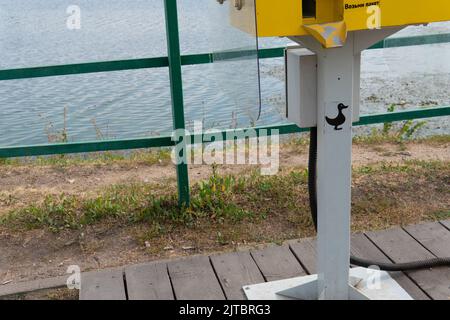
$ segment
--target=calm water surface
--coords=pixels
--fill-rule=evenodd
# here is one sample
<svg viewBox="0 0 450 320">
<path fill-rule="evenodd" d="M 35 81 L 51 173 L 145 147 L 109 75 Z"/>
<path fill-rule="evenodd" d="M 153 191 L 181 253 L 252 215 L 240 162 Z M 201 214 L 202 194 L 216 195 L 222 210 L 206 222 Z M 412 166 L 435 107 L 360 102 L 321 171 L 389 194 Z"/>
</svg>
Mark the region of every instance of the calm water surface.
<svg viewBox="0 0 450 320">
<path fill-rule="evenodd" d="M 172 124 L 168 73 L 166 68 L 9 81 L 0 82 L 0 146 L 45 143 L 53 139 L 65 126 L 70 141 L 140 137 L 170 132 Z M 81 10 L 81 30 L 69 30 L 66 26 L 67 8 L 74 1 L 56 0 L 0 0 L 0 68 L 4 69 L 87 62 L 166 56 L 163 0 L 76 0 Z M 443 45 L 366 51 L 363 56 L 362 85 L 363 114 L 384 111 L 388 103 L 400 103 L 404 107 L 421 105 L 450 104 L 450 45 Z M 210 65 L 188 66 L 183 68 L 186 119 L 189 126 L 196 120 L 203 122 L 206 127 L 227 128 L 237 126 L 246 126 L 255 121 L 255 107 L 248 107 L 256 98 L 253 90 L 254 67 L 251 60 L 246 68 L 237 65 L 225 71 L 223 67 Z M 217 51 L 233 47 L 241 47 L 252 44 L 251 40 L 220 26 L 210 6 L 212 0 L 179 0 L 180 37 L 182 53 L 187 54 Z M 257 125 L 283 122 L 284 91 L 282 58 L 261 61 L 262 83 L 262 113 Z M 450 32 L 450 23 L 438 23 L 423 27 L 410 27 L 396 36 Z M 430 132 L 449 133 L 448 121 L 439 120 L 430 123 Z M 262 39 L 259 44 L 264 47 L 279 46 L 290 42 L 285 39 Z M 239 74 L 253 74 L 241 77 L 239 82 L 228 80 Z M 244 89 L 248 96 L 241 96 Z"/>
</svg>

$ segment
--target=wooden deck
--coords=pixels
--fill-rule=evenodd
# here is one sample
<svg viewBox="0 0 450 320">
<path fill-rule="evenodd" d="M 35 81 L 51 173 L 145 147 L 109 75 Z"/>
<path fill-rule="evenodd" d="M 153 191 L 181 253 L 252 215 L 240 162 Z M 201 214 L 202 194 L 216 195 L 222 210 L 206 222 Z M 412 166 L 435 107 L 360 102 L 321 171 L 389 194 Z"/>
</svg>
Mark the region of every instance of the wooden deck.
<svg viewBox="0 0 450 320">
<path fill-rule="evenodd" d="M 272 246 L 259 250 L 242 251 L 216 255 L 191 257 L 172 261 L 156 262 L 107 271 L 86 273 L 82 277 L 82 288 L 79 299 L 87 300 L 94 299 L 135 300 L 158 299 L 201 300 L 228 299 L 237 300 L 246 299 L 241 287 L 247 285 L 316 273 L 316 252 L 314 239 L 293 240 L 282 246 Z M 355 234 L 352 238 L 352 254 L 365 258 L 388 262 L 407 262 L 437 257 L 450 257 L 450 220 L 440 222 L 430 223 L 361 234 Z M 406 291 L 415 299 L 433 299 L 446 300 L 450 299 L 450 267 L 441 267 L 404 273 L 396 272 L 390 273 Z"/>
</svg>

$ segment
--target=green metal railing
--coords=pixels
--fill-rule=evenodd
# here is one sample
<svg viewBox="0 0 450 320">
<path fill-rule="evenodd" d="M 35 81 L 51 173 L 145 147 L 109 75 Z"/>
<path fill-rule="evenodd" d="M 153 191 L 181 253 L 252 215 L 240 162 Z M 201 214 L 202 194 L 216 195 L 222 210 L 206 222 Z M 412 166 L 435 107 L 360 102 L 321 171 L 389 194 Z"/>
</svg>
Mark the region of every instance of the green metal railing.
<svg viewBox="0 0 450 320">
<path fill-rule="evenodd" d="M 134 59 L 114 61 L 86 63 L 41 67 L 0 70 L 0 80 L 11 80 L 33 78 L 57 76 L 81 74 L 106 72 L 156 68 L 169 67 L 169 61 L 168 57 L 153 57 L 155 58 Z M 377 49 L 429 44 L 450 43 L 450 34 L 439 34 L 433 35 L 407 37 L 389 38 L 382 41 L 367 49 Z M 214 63 L 213 53 L 198 54 L 184 55 L 180 57 L 182 66 Z M 263 49 L 259 50 L 259 59 L 279 58 L 284 56 L 284 47 L 277 48 Z"/>
<path fill-rule="evenodd" d="M 185 127 L 183 99 L 182 77 L 181 66 L 206 64 L 215 62 L 212 53 L 181 55 L 180 51 L 177 9 L 177 0 L 165 0 L 166 35 L 168 52 L 168 57 L 161 57 L 64 65 L 14 69 L 0 70 L 0 81 L 70 75 L 154 68 L 168 67 L 170 78 L 173 125 L 173 129 L 181 129 Z M 173 141 L 170 135 L 145 138 L 95 141 L 72 143 L 61 143 L 23 146 L 0 147 L 0 158 L 79 153 L 161 147 L 173 147 L 177 142 L 192 144 L 194 136 L 181 137 L 179 141 Z M 439 107 L 380 114 L 362 116 L 357 126 L 414 119 L 446 116 L 450 116 L 450 106 Z M 418 45 L 424 45 L 444 43 L 450 43 L 450 34 L 438 34 L 433 35 L 393 38 L 387 38 L 368 49 L 376 49 Z M 188 169 L 186 164 L 179 164 L 177 168 L 177 176 L 179 199 L 180 205 L 189 204 L 189 188 Z M 279 124 L 254 128 L 259 135 L 259 130 L 279 130 L 279 134 L 288 134 L 308 131 L 291 124 Z M 259 49 L 259 59 L 284 57 L 284 48 Z M 235 134 L 244 133 L 248 128 L 233 130 Z M 224 130 L 221 134 L 226 141 L 228 131 Z"/>
</svg>

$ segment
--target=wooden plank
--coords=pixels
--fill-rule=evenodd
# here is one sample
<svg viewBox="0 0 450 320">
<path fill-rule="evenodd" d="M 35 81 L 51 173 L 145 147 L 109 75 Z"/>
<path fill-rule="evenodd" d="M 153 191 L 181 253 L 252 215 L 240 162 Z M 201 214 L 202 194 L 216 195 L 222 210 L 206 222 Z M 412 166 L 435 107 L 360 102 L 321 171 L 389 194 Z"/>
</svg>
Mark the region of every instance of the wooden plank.
<svg viewBox="0 0 450 320">
<path fill-rule="evenodd" d="M 81 288 L 79 296 L 80 300 L 126 300 L 126 296 L 123 275 L 123 270 L 119 270 L 110 270 L 106 271 L 82 273 L 81 276 Z"/>
<path fill-rule="evenodd" d="M 221 287 L 212 267 L 209 258 L 205 256 L 199 256 L 168 263 L 169 274 L 172 284 L 176 299 L 183 300 L 223 300 L 225 297 Z"/>
<path fill-rule="evenodd" d="M 449 230 L 450 230 L 450 220 L 443 220 L 445 221 L 441 221 L 440 223 Z"/>
<path fill-rule="evenodd" d="M 396 228 L 383 231 L 372 232 L 368 232 L 367 235 L 390 259 L 398 263 L 409 262 L 433 258 L 436 257 L 426 249 L 407 233 L 402 229 Z M 433 299 L 446 300 L 450 298 L 450 268 L 446 267 L 423 270 L 411 271 L 407 273 L 415 283 Z"/>
<path fill-rule="evenodd" d="M 264 279 L 254 260 L 252 258 L 249 252 L 234 252 L 220 255 L 214 255 L 210 257 L 212 263 L 224 291 L 227 299 L 232 300 L 242 300 L 246 299 L 244 292 L 241 288 L 246 285 L 255 284 L 264 282 Z"/>
<path fill-rule="evenodd" d="M 400 228 L 395 228 L 382 231 L 372 232 L 367 232 L 366 235 L 389 257 L 395 262 L 399 262 L 401 263 L 433 258 L 435 257 L 419 243 L 403 230 Z"/>
<path fill-rule="evenodd" d="M 60 276 L 52 278 L 32 280 L 33 281 L 25 281 L 13 283 L 9 283 L 4 285 L 0 285 L 0 297 L 25 293 L 29 293 L 31 292 L 49 289 L 53 289 L 65 287 L 67 286 L 67 280 L 70 275 L 63 275 L 65 276 Z"/>
<path fill-rule="evenodd" d="M 306 238 L 308 239 L 294 240 L 288 242 L 290 247 L 292 251 L 296 257 L 301 263 L 304 268 L 308 274 L 315 274 L 317 271 L 316 261 L 317 259 L 316 244 L 316 240 L 311 238 Z"/>
<path fill-rule="evenodd" d="M 392 263 L 364 234 L 359 233 L 352 236 L 351 241 L 351 251 L 352 255 L 362 258 L 384 263 Z M 405 289 L 415 300 L 429 300 L 429 297 L 408 277 L 402 272 L 389 272 L 392 278 L 397 281 L 399 285 Z"/>
<path fill-rule="evenodd" d="M 288 246 L 277 246 L 273 245 L 261 250 L 252 250 L 251 254 L 262 273 L 266 281 L 273 281 L 306 275 L 306 273 L 291 251 Z"/>
<path fill-rule="evenodd" d="M 437 257 L 450 257 L 450 231 L 438 222 L 430 222 L 432 223 L 427 223 L 409 226 L 404 228 L 409 234 Z"/>
<path fill-rule="evenodd" d="M 129 267 L 125 269 L 125 276 L 129 301 L 130 300 L 173 300 L 174 298 L 166 263 L 156 262 L 158 263 L 152 263 L 134 266 Z"/>
</svg>

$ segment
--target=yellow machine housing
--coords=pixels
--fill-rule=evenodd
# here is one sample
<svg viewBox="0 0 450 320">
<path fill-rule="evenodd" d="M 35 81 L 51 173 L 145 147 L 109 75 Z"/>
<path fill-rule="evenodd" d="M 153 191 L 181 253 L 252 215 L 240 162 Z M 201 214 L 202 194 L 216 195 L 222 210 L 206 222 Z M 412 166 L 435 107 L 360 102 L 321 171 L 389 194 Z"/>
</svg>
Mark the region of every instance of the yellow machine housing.
<svg viewBox="0 0 450 320">
<path fill-rule="evenodd" d="M 374 8 L 380 12 L 380 28 L 387 27 L 417 24 L 450 20 L 450 0 L 341 0 L 241 0 L 243 6 L 238 10 L 232 0 L 231 17 L 231 24 L 236 27 L 248 33 L 255 35 L 256 31 L 254 17 L 256 4 L 257 35 L 261 37 L 286 36 L 297 36 L 309 34 L 304 26 L 343 21 L 346 25 L 346 30 L 350 31 L 370 29 L 368 21 L 373 13 Z"/>
</svg>

